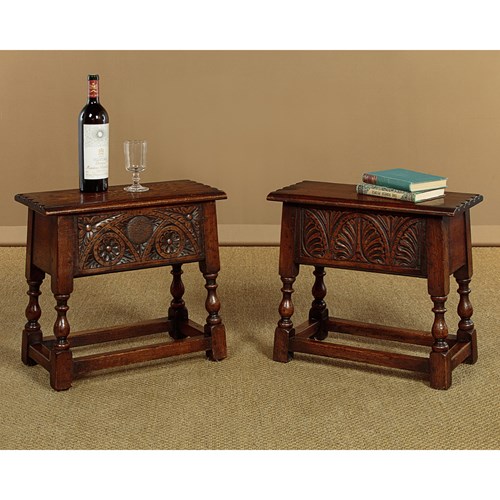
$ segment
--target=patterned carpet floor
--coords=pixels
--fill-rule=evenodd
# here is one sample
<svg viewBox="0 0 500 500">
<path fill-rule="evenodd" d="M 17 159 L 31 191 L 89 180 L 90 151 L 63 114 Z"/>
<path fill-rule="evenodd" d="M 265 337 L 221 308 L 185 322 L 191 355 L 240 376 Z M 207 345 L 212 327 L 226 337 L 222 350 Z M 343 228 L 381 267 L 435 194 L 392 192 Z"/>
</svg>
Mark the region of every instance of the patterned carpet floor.
<svg viewBox="0 0 500 500">
<path fill-rule="evenodd" d="M 453 386 L 445 392 L 431 389 L 425 377 L 416 373 L 299 354 L 288 364 L 272 362 L 272 346 L 282 285 L 277 272 L 278 249 L 274 247 L 222 247 L 218 294 L 222 304 L 220 312 L 227 329 L 228 359 L 212 363 L 199 353 L 98 372 L 76 380 L 69 391 L 55 392 L 50 388 L 48 372 L 39 366 L 25 367 L 20 361 L 20 344 L 27 298 L 24 274 L 24 248 L 0 248 L 2 304 L 0 342 L 0 447 L 4 450 L 204 450 L 497 450 L 500 445 L 500 248 L 473 248 L 474 268 L 471 298 L 479 341 L 479 359 L 476 365 L 461 365 L 453 371 Z M 331 315 L 388 325 L 430 330 L 434 318 L 425 280 L 358 272 L 328 269 L 326 278 L 328 307 Z M 169 303 L 170 272 L 166 267 L 75 280 L 75 289 L 69 301 L 68 318 L 73 331 L 143 320 L 164 315 Z M 205 323 L 205 284 L 196 264 L 184 265 L 185 301 L 194 322 Z M 311 301 L 312 269 L 303 265 L 294 287 L 295 325 L 305 320 Z M 42 328 L 51 335 L 55 314 L 49 277 L 41 288 Z M 458 295 L 453 281 L 445 315 L 451 331 L 456 328 Z M 402 347 L 405 352 L 422 352 L 422 348 Z M 377 346 L 375 339 L 367 345 Z"/>
</svg>

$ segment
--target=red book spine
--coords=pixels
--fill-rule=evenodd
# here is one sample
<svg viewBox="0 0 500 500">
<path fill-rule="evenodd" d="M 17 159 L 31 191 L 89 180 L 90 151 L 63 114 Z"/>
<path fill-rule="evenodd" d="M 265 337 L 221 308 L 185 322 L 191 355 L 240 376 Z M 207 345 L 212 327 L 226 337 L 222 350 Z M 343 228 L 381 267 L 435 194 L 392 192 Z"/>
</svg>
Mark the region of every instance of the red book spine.
<svg viewBox="0 0 500 500">
<path fill-rule="evenodd" d="M 362 180 L 364 183 L 375 184 L 377 183 L 377 176 L 372 174 L 368 174 L 366 173 L 362 175 Z"/>
</svg>

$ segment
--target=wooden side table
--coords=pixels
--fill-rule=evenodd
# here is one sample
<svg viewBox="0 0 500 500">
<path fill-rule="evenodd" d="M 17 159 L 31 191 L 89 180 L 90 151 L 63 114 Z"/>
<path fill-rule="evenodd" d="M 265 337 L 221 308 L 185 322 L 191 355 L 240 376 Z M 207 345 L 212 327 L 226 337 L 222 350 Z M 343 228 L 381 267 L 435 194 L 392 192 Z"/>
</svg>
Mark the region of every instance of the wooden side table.
<svg viewBox="0 0 500 500">
<path fill-rule="evenodd" d="M 445 197 L 417 204 L 357 194 L 354 185 L 304 181 L 270 193 L 267 200 L 283 202 L 280 249 L 279 272 L 283 286 L 279 312 L 281 317 L 275 332 L 273 360 L 287 363 L 295 352 L 299 352 L 422 372 L 429 374 L 431 388 L 446 389 L 450 387 L 452 370 L 462 362 L 475 363 L 477 359 L 476 332 L 471 318 L 473 310 L 469 297 L 472 272 L 472 259 L 470 229 L 470 208 L 482 201 L 482 195 L 447 192 Z M 359 322 L 329 316 L 325 300 L 327 291 L 324 283 L 325 267 L 341 268 L 426 278 L 433 306 L 434 320 L 430 333 Z M 336 344 L 325 340 L 330 331 L 432 347 L 429 358 Z M 314 266 L 313 302 L 306 322 L 295 328 L 291 319 L 294 312 L 292 299 L 293 285 L 301 264 Z M 458 308 L 459 321 L 457 335 L 448 335 L 448 327 L 445 321 L 445 305 L 449 291 L 451 273 L 456 279 L 460 296 Z"/>
<path fill-rule="evenodd" d="M 29 287 L 29 303 L 26 309 L 27 322 L 22 334 L 22 361 L 27 365 L 39 364 L 50 372 L 50 385 L 56 390 L 69 389 L 73 379 L 90 371 L 205 350 L 211 360 L 221 360 L 226 357 L 225 328 L 219 315 L 220 303 L 216 293 L 216 280 L 220 268 L 215 200 L 226 199 L 226 194 L 220 190 L 188 180 L 150 183 L 148 192 L 128 193 L 120 186 L 111 187 L 106 193 L 82 193 L 78 190 L 69 190 L 15 195 L 15 200 L 29 207 L 26 261 L 26 276 Z M 74 278 L 165 265 L 172 265 L 171 302 L 165 317 L 139 323 L 81 332 L 71 335 L 67 314 Z M 205 326 L 201 326 L 190 320 L 183 298 L 182 264 L 197 262 L 206 282 L 207 297 L 205 305 L 208 315 Z M 167 331 L 173 340 L 135 348 L 73 358 L 73 349 L 81 346 L 153 334 Z M 55 298 L 57 316 L 54 327 L 54 337 L 43 337 L 39 322 L 41 311 L 38 299 L 45 272 L 51 276 L 51 288 Z"/>
</svg>

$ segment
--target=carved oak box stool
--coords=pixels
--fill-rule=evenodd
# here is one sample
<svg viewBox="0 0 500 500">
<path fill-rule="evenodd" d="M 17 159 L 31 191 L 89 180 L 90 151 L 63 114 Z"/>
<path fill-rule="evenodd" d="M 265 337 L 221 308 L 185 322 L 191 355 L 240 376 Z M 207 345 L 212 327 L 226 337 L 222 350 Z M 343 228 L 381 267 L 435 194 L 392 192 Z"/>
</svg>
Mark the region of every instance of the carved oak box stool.
<svg viewBox="0 0 500 500">
<path fill-rule="evenodd" d="M 91 371 L 204 350 L 211 360 L 223 360 L 226 356 L 225 328 L 219 315 L 220 303 L 216 293 L 216 280 L 220 267 L 215 200 L 226 199 L 226 194 L 220 190 L 188 180 L 150 183 L 148 192 L 128 193 L 120 186 L 115 186 L 103 193 L 82 193 L 78 190 L 69 190 L 15 195 L 15 199 L 29 208 L 26 259 L 26 276 L 29 287 L 29 301 L 26 311 L 27 322 L 22 335 L 22 361 L 27 365 L 40 364 L 50 372 L 50 385 L 56 390 L 69 389 L 74 378 Z M 170 290 L 173 297 L 165 317 L 138 323 L 86 331 L 70 335 L 70 327 L 67 316 L 69 298 L 73 290 L 74 278 L 111 272 L 126 271 L 166 265 L 172 266 L 172 279 Z M 183 298 L 182 264 L 197 262 L 206 282 L 207 297 L 205 305 L 208 315 L 205 326 L 201 326 L 190 320 Z M 73 357 L 73 349 L 82 346 L 154 334 L 166 331 L 172 337 L 169 341 L 97 354 Z M 51 288 L 55 298 L 57 316 L 54 327 L 54 337 L 43 337 L 39 322 L 41 311 L 38 300 L 45 273 L 51 275 Z"/>
<path fill-rule="evenodd" d="M 358 194 L 354 185 L 304 181 L 270 193 L 267 200 L 283 202 L 282 215 L 279 266 L 279 272 L 283 286 L 279 311 L 281 318 L 275 331 L 273 360 L 287 363 L 298 352 L 421 372 L 429 374 L 431 388 L 449 389 L 452 379 L 452 370 L 462 363 L 475 363 L 477 359 L 476 332 L 471 317 L 473 310 L 469 297 L 472 272 L 472 258 L 470 228 L 470 208 L 482 201 L 482 195 L 447 192 L 443 198 L 420 203 L 414 203 Z M 434 319 L 431 332 L 403 329 L 330 317 L 326 304 L 325 267 L 349 269 L 426 278 L 433 306 Z M 430 357 L 424 357 L 356 347 L 325 341 L 330 331 L 431 347 Z M 294 310 L 292 299 L 293 285 L 301 264 L 314 266 L 313 300 L 307 321 L 295 328 L 292 321 Z M 456 335 L 448 335 L 448 327 L 445 321 L 445 305 L 449 291 L 451 273 L 457 281 L 459 297 L 458 314 L 460 318 Z"/>
</svg>

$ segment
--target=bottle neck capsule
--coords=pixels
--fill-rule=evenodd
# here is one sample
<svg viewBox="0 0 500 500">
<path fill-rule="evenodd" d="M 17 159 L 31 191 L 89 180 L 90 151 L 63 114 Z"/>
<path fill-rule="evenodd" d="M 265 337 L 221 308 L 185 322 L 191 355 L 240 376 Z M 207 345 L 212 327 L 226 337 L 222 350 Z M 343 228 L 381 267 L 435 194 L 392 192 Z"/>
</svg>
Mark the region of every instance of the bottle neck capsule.
<svg viewBox="0 0 500 500">
<path fill-rule="evenodd" d="M 88 82 L 88 103 L 98 103 L 99 101 L 99 80 L 97 79 L 89 79 Z"/>
</svg>

